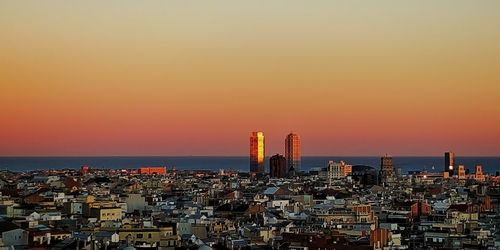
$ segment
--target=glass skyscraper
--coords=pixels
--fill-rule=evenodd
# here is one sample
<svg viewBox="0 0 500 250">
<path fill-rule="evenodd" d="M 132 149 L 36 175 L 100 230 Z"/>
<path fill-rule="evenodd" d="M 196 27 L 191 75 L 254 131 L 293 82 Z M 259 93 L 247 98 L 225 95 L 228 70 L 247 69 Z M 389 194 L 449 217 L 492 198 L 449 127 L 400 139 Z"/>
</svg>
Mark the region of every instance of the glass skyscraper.
<svg viewBox="0 0 500 250">
<path fill-rule="evenodd" d="M 300 171 L 301 159 L 300 138 L 297 134 L 293 133 L 291 133 L 286 137 L 285 142 L 285 156 L 287 163 L 287 172 L 289 173 L 293 171 L 295 172 L 299 172 Z"/>
<path fill-rule="evenodd" d="M 252 132 L 250 138 L 250 172 L 253 173 L 264 173 L 265 148 L 264 135 L 264 133 L 259 131 L 260 132 Z"/>
</svg>

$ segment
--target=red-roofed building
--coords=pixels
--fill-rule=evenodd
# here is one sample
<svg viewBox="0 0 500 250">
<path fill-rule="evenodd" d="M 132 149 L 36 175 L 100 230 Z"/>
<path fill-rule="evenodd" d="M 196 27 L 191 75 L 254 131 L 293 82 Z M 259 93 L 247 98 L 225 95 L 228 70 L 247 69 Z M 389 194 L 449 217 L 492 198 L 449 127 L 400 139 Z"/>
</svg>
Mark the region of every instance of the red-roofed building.
<svg viewBox="0 0 500 250">
<path fill-rule="evenodd" d="M 164 167 L 141 167 L 139 170 L 139 174 L 144 175 L 164 175 L 168 172 L 167 171 L 166 167 L 162 166 Z"/>
</svg>

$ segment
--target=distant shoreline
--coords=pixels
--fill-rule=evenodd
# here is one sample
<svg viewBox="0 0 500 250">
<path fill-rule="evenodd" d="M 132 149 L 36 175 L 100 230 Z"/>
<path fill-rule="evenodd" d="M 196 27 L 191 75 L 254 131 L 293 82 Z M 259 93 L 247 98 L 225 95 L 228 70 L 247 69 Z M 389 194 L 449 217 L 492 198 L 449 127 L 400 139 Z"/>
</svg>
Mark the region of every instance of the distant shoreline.
<svg viewBox="0 0 500 250">
<path fill-rule="evenodd" d="M 217 170 L 221 169 L 248 172 L 249 168 L 249 158 L 246 156 L 113 156 L 69 157 L 65 156 L 59 157 L 50 157 L 46 156 L 42 157 L 32 156 L 34 157 L 0 157 L 0 169 L 4 170 L 27 171 L 32 170 L 55 169 L 76 169 L 83 165 L 88 165 L 94 168 L 105 169 L 132 169 L 144 166 L 165 166 L 170 169 L 174 167 L 178 170 L 191 170 L 195 169 L 204 170 Z M 380 156 L 302 156 L 301 171 L 309 171 L 309 169 L 325 167 L 330 160 L 338 161 L 342 160 L 352 165 L 364 165 L 379 169 L 380 163 Z M 444 170 L 444 157 L 438 156 L 394 156 L 394 163 L 396 168 L 401 168 L 402 173 L 421 170 L 434 171 L 438 172 Z M 500 170 L 500 157 L 488 157 L 480 156 L 476 157 L 467 156 L 463 157 L 456 157 L 456 164 L 462 164 L 472 171 L 476 164 L 481 165 L 486 173 L 494 173 Z"/>
</svg>

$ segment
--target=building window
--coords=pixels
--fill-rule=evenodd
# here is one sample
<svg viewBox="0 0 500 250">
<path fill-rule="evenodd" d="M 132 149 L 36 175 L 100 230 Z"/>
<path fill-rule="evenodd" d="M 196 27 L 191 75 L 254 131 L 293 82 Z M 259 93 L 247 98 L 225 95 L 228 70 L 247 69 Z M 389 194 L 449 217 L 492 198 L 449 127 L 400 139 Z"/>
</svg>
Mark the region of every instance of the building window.
<svg viewBox="0 0 500 250">
<path fill-rule="evenodd" d="M 150 232 L 148 235 L 149 240 L 150 239 L 152 238 L 152 234 Z"/>
<path fill-rule="evenodd" d="M 136 237 L 142 239 L 143 238 L 143 234 L 137 234 Z"/>
</svg>

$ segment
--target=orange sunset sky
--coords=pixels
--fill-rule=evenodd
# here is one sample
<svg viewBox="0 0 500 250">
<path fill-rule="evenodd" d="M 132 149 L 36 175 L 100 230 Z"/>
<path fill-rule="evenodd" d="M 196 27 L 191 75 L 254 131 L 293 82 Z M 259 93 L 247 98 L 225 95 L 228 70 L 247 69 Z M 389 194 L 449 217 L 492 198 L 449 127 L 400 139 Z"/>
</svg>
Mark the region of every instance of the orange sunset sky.
<svg viewBox="0 0 500 250">
<path fill-rule="evenodd" d="M 433 1 L 296 1 L 292 0 L 272 1 L 41 1 L 1 0 L 0 5 L 0 155 L 248 155 L 248 135 L 255 129 L 266 133 L 266 154 L 284 153 L 284 137 L 292 130 L 301 135 L 303 155 L 440 155 L 447 150 L 453 150 L 459 155 L 500 155 L 500 0 L 472 1 L 453 0 Z"/>
</svg>

